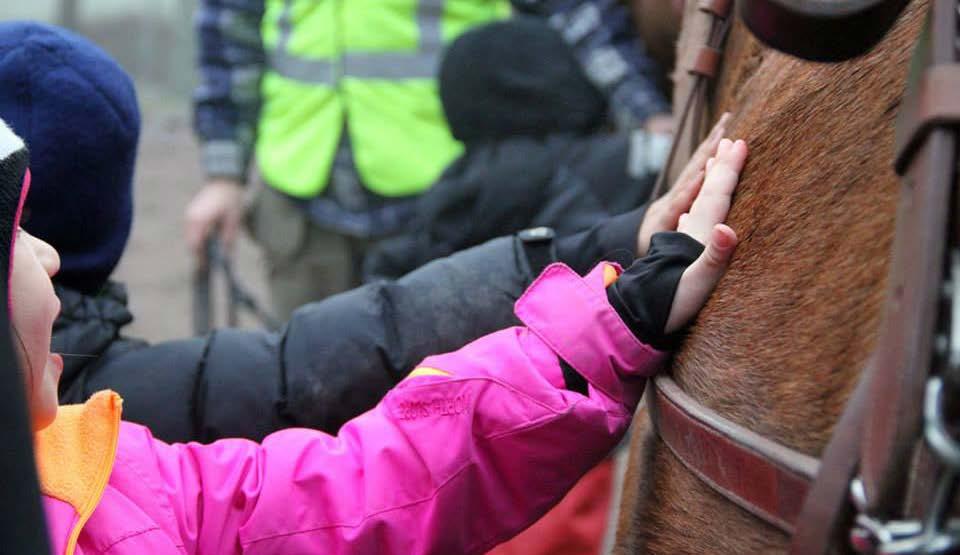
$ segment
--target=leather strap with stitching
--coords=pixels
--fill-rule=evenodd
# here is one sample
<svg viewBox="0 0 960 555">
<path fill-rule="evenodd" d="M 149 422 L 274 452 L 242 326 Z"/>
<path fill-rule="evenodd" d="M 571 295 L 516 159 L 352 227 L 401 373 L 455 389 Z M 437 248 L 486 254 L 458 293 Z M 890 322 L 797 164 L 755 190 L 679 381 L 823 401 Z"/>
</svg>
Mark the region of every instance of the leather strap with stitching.
<svg viewBox="0 0 960 555">
<path fill-rule="evenodd" d="M 722 53 L 719 49 L 708 46 L 702 46 L 696 56 L 693 63 L 689 69 L 691 73 L 708 78 L 715 78 L 717 73 Z"/>
<path fill-rule="evenodd" d="M 803 502 L 820 465 L 816 459 L 778 444 L 717 414 L 686 395 L 672 379 L 662 375 L 649 382 L 648 389 L 651 419 L 660 437 L 681 463 L 713 489 L 745 510 L 787 533 L 793 532 Z"/>
</svg>

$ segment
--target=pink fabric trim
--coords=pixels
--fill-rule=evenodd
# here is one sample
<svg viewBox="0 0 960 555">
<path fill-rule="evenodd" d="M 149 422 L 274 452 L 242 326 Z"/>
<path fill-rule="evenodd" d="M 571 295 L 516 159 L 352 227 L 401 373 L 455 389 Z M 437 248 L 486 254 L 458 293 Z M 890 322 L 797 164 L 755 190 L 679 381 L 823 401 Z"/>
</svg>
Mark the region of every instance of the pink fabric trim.
<svg viewBox="0 0 960 555">
<path fill-rule="evenodd" d="M 525 325 L 577 371 L 594 387 L 609 397 L 632 407 L 639 401 L 643 388 L 629 386 L 630 378 L 646 378 L 659 370 L 666 355 L 637 340 L 607 301 L 603 277 L 604 263 L 599 264 L 585 277 L 581 277 L 568 267 L 560 263 L 554 263 L 547 267 L 515 304 L 515 314 Z M 620 272 L 619 267 L 611 265 Z"/>
<path fill-rule="evenodd" d="M 7 293 L 8 309 L 8 316 L 12 318 L 12 277 L 14 256 L 16 245 L 17 232 L 25 203 L 31 184 L 31 173 L 29 168 L 27 168 L 24 175 L 22 187 L 18 204 L 13 223 L 13 233 L 11 239 L 9 264 L 8 273 L 8 289 Z"/>
<path fill-rule="evenodd" d="M 52 552 L 56 554 L 64 553 L 69 537 L 79 518 L 78 513 L 69 503 L 43 493 L 42 500 L 46 519 L 48 534 L 51 541 Z"/>
</svg>

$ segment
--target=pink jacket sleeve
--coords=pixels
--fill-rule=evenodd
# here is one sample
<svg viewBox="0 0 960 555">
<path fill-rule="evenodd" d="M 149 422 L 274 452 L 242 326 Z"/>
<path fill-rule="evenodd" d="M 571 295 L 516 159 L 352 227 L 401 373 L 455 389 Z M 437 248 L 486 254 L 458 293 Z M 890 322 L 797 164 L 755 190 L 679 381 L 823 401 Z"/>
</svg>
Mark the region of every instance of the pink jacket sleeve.
<svg viewBox="0 0 960 555">
<path fill-rule="evenodd" d="M 641 393 L 644 379 L 658 368 L 662 355 L 637 341 L 606 301 L 602 266 L 583 279 L 563 265 L 552 265 L 516 304 L 516 313 L 525 325 L 486 336 L 454 353 L 427 358 L 421 368 L 391 391 L 377 407 L 347 423 L 336 437 L 312 430 L 292 429 L 272 434 L 261 445 L 241 440 L 225 440 L 207 446 L 151 444 L 149 457 L 161 474 L 187 553 L 304 554 L 480 554 L 524 529 L 556 503 L 585 472 L 599 462 L 622 437 Z M 589 397 L 565 390 L 559 358 L 566 361 L 589 381 Z"/>
</svg>

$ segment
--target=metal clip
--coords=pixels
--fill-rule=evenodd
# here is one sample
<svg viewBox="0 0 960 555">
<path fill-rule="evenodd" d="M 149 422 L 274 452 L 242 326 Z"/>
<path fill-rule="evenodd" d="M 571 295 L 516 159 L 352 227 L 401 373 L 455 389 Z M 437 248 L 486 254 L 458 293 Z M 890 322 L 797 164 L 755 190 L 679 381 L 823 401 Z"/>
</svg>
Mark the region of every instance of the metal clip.
<svg viewBox="0 0 960 555">
<path fill-rule="evenodd" d="M 937 355 L 944 358 L 950 371 L 955 371 L 960 368 L 960 300 L 957 296 L 960 285 L 960 250 L 955 246 L 950 248 L 949 255 L 950 266 L 948 278 L 944 280 L 941 290 L 941 302 L 949 307 L 944 321 L 938 334 L 936 341 L 940 343 L 947 342 L 945 348 L 938 348 Z"/>
<path fill-rule="evenodd" d="M 865 490 L 861 479 L 857 478 L 851 482 L 850 491 L 851 498 L 858 512 L 854 526 L 849 535 L 850 543 L 855 552 L 865 554 L 873 554 L 886 553 L 885 549 L 892 544 L 918 536 L 923 532 L 922 524 L 918 521 L 896 521 L 882 522 L 866 514 L 866 499 Z"/>
<path fill-rule="evenodd" d="M 960 533 L 960 521 L 951 520 L 944 531 L 925 530 L 923 525 L 919 520 L 882 522 L 861 513 L 857 518 L 849 537 L 850 544 L 854 552 L 867 555 L 944 555 L 957 552 L 960 548 L 960 544 L 957 540 Z"/>
<path fill-rule="evenodd" d="M 924 402 L 924 437 L 931 450 L 942 464 L 943 470 L 937 480 L 932 499 L 923 520 L 898 520 L 883 522 L 866 514 L 866 498 L 862 481 L 856 478 L 851 484 L 851 498 L 859 513 L 849 537 L 851 546 L 857 553 L 876 555 L 929 555 L 954 553 L 960 550 L 960 520 L 948 520 L 948 515 L 960 476 L 960 445 L 949 432 L 943 415 L 943 380 L 938 375 L 928 379 Z"/>
<path fill-rule="evenodd" d="M 944 382 L 940 376 L 933 376 L 927 382 L 924 403 L 924 436 L 930 448 L 944 466 L 954 473 L 960 470 L 960 443 L 950 433 L 944 418 L 943 401 Z M 960 303 L 954 303 L 959 307 Z"/>
</svg>

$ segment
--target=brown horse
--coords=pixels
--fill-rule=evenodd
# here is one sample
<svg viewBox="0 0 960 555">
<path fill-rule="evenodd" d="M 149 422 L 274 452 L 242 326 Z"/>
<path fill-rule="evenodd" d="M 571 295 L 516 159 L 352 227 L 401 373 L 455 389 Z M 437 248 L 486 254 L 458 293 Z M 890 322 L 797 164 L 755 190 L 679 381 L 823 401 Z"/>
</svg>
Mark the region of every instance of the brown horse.
<svg viewBox="0 0 960 555">
<path fill-rule="evenodd" d="M 736 116 L 729 135 L 746 140 L 751 151 L 729 220 L 741 239 L 734 261 L 673 363 L 673 377 L 690 396 L 737 423 L 788 446 L 814 456 L 820 455 L 875 342 L 883 304 L 899 184 L 892 168 L 894 122 L 903 92 L 908 62 L 920 30 L 927 1 L 914 0 L 882 43 L 866 56 L 837 65 L 804 62 L 763 47 L 738 21 L 728 37 L 722 71 L 710 107 L 713 114 L 731 110 Z M 790 539 L 721 497 L 690 473 L 652 432 L 646 415 L 637 419 L 618 525 L 616 554 L 741 553 L 784 552 Z M 688 2 L 679 52 L 683 53 L 684 35 L 696 11 L 695 2 Z M 684 94 L 683 75 L 678 75 L 676 95 Z"/>
</svg>

